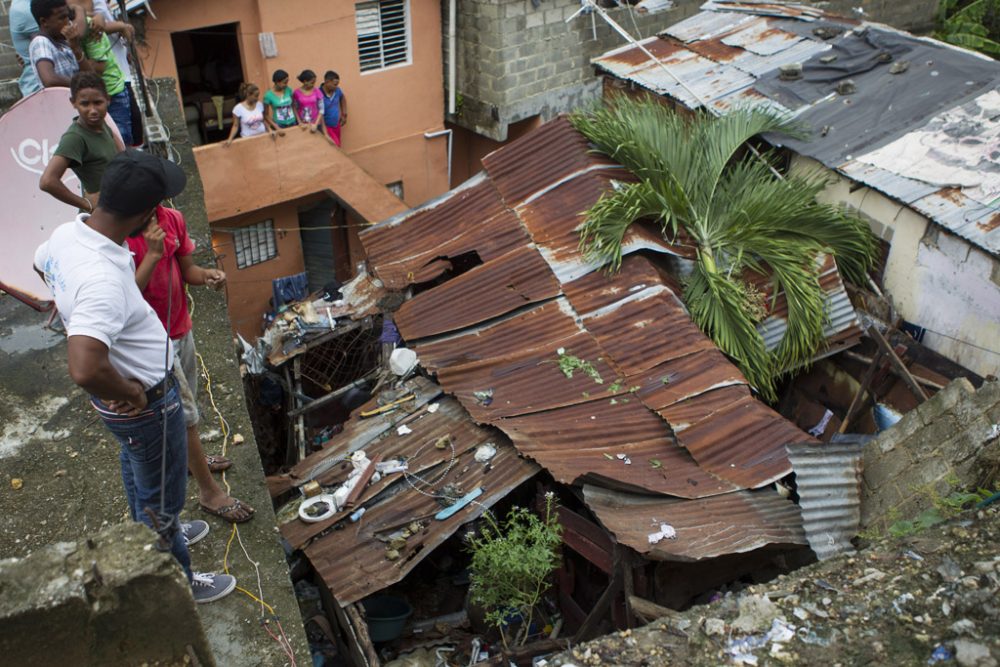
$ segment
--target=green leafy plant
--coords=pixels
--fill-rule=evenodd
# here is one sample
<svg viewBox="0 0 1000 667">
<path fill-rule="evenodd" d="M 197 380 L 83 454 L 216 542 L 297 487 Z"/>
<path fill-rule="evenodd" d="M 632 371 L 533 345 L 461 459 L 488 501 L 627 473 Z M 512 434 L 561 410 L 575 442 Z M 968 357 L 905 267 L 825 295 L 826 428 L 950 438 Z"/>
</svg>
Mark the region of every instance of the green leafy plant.
<svg viewBox="0 0 1000 667">
<path fill-rule="evenodd" d="M 603 384 L 604 380 L 593 364 L 588 361 L 566 353 L 561 347 L 557 352 L 558 356 L 558 364 L 560 371 L 564 374 L 566 378 L 572 379 L 575 371 L 579 370 L 588 376 L 597 384 Z"/>
<path fill-rule="evenodd" d="M 771 132 L 803 137 L 801 127 L 767 110 L 737 109 L 717 118 L 701 114 L 680 116 L 654 99 L 637 100 L 620 96 L 605 105 L 571 117 L 575 127 L 604 152 L 638 176 L 638 182 L 623 184 L 604 195 L 586 212 L 580 235 L 580 248 L 589 260 L 601 262 L 614 272 L 622 263 L 622 242 L 631 224 L 641 220 L 657 223 L 667 241 L 692 248 L 696 257 L 692 274 L 686 282 L 683 297 L 694 321 L 735 363 L 766 399 L 775 400 L 775 381 L 785 371 L 808 364 L 824 343 L 824 296 L 819 281 L 819 260 L 822 253 L 833 255 L 846 278 L 863 283 L 877 248 L 874 237 L 862 218 L 841 208 L 816 201 L 827 182 L 818 176 L 789 175 L 780 180 L 771 169 L 772 155 L 765 153 L 760 160 L 743 155 L 746 142 L 758 135 Z M 788 304 L 788 325 L 784 337 L 773 351 L 769 351 L 756 327 L 766 316 L 768 303 L 748 279 L 749 274 L 770 276 L 775 292 L 784 291 Z"/>
<path fill-rule="evenodd" d="M 939 6 L 938 22 L 940 27 L 934 35 L 943 41 L 980 52 L 995 58 L 1000 58 L 1000 0 L 942 0 Z"/>
<path fill-rule="evenodd" d="M 519 634 L 513 638 L 514 643 L 524 644 L 537 607 L 550 584 L 549 577 L 558 565 L 561 540 L 561 527 L 558 521 L 553 494 L 547 493 L 543 518 L 523 507 L 513 507 L 501 525 L 489 511 L 485 515 L 485 525 L 478 536 L 472 535 L 469 539 L 469 547 L 472 553 L 471 572 L 471 600 L 486 610 L 486 621 L 498 629 L 504 645 L 509 647 L 507 629 L 512 620 L 521 618 Z"/>
</svg>

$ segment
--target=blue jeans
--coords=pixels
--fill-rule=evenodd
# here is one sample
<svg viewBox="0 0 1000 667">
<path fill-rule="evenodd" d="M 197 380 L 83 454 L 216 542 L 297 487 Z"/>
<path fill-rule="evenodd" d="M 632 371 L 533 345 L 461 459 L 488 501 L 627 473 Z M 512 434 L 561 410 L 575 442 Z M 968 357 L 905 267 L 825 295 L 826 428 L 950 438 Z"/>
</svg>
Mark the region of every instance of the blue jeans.
<svg viewBox="0 0 1000 667">
<path fill-rule="evenodd" d="M 130 147 L 133 142 L 131 105 L 128 88 L 117 94 L 110 96 L 110 102 L 108 107 L 108 111 L 115 123 L 122 137 L 124 143 L 126 147 Z"/>
<path fill-rule="evenodd" d="M 136 416 L 119 415 L 109 410 L 105 404 L 95 397 L 90 399 L 107 427 L 120 443 L 121 472 L 132 519 L 153 527 L 152 521 L 144 509 L 151 508 L 158 515 L 161 525 L 172 519 L 172 530 L 170 536 L 171 552 L 191 580 L 190 558 L 185 540 L 180 530 L 179 515 L 185 503 L 187 480 L 187 442 L 185 421 L 176 384 L 171 381 L 171 388 L 161 399 L 149 404 L 143 412 Z M 163 416 L 167 421 L 167 445 L 163 447 Z M 166 457 L 165 482 L 161 485 L 162 465 L 164 453 Z M 163 499 L 163 514 L 161 515 L 161 492 Z"/>
</svg>

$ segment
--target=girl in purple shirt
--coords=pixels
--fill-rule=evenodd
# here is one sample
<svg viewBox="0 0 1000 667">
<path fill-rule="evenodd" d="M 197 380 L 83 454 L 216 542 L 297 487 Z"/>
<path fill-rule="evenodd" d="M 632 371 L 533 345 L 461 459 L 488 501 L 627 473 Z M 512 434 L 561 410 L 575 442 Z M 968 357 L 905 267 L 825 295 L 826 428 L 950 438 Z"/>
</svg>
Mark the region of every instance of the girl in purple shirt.
<svg viewBox="0 0 1000 667">
<path fill-rule="evenodd" d="M 308 125 L 310 132 L 316 132 L 319 124 L 323 117 L 323 96 L 320 90 L 315 85 L 317 76 L 312 70 L 306 69 L 297 77 L 302 86 L 293 92 L 293 104 L 298 121 L 304 127 Z"/>
</svg>

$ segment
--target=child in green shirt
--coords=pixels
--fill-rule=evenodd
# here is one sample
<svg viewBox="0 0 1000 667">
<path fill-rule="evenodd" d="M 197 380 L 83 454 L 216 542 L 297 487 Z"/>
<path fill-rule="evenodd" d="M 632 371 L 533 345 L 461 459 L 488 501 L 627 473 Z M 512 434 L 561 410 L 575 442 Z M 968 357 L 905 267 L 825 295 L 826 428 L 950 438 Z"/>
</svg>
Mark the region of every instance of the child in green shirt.
<svg viewBox="0 0 1000 667">
<path fill-rule="evenodd" d="M 110 32 L 124 32 L 126 28 L 125 24 L 116 21 L 108 22 L 104 32 L 91 24 L 91 20 L 88 17 L 88 28 L 83 43 L 84 54 L 95 63 L 95 69 L 101 76 L 105 84 L 109 98 L 108 112 L 118 129 L 126 146 L 133 145 L 133 136 L 131 118 L 131 103 L 125 77 L 112 52 L 112 44 L 105 31 Z"/>
</svg>

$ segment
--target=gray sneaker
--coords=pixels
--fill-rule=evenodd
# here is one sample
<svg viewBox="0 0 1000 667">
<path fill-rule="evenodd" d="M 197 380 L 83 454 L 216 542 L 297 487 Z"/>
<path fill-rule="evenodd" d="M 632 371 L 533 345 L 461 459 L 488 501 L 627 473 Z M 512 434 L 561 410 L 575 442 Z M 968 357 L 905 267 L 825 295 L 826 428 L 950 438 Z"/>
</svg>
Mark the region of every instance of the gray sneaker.
<svg viewBox="0 0 1000 667">
<path fill-rule="evenodd" d="M 208 523 L 202 520 L 193 520 L 192 522 L 181 522 L 181 531 L 188 547 L 198 542 L 208 535 L 210 528 Z"/>
<path fill-rule="evenodd" d="M 236 579 L 231 575 L 222 574 L 193 572 L 192 583 L 192 593 L 196 603 L 209 603 L 220 599 L 231 593 L 236 587 Z"/>
</svg>

